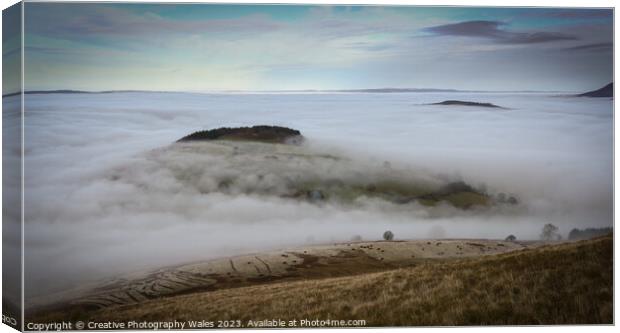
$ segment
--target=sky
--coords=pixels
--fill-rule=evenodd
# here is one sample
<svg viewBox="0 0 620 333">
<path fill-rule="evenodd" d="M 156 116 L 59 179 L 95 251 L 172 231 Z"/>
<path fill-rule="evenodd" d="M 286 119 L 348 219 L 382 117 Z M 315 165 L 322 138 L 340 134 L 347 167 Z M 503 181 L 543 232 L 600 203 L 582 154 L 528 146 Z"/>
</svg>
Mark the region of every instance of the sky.
<svg viewBox="0 0 620 333">
<path fill-rule="evenodd" d="M 3 94 L 17 92 L 21 90 L 22 83 L 20 79 L 21 75 L 22 60 L 21 47 L 22 43 L 21 38 L 21 13 L 20 6 L 16 4 L 3 10 L 2 15 L 2 36 L 3 40 L 2 49 L 3 54 L 2 61 L 2 86 Z"/>
<path fill-rule="evenodd" d="M 471 90 L 514 90 L 581 91 L 596 89 L 613 80 L 613 13 L 611 9 L 511 8 L 384 6 L 260 5 L 197 4 L 25 3 L 25 90 L 73 89 L 95 91 L 129 89 L 179 91 L 335 89 L 394 88 L 437 88 Z"/>
</svg>

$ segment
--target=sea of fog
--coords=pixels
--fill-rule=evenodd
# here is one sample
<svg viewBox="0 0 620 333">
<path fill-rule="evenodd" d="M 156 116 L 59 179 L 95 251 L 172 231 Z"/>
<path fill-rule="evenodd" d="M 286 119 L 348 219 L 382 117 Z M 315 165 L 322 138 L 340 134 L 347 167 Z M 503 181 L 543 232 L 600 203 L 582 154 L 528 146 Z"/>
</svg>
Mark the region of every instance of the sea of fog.
<svg viewBox="0 0 620 333">
<path fill-rule="evenodd" d="M 113 93 L 101 94 L 57 94 L 25 95 L 25 262 L 27 298 L 75 287 L 79 283 L 117 274 L 230 255 L 315 243 L 346 241 L 356 234 L 368 240 L 377 240 L 387 228 L 399 239 L 435 237 L 466 238 L 503 238 L 512 233 L 519 239 L 537 239 L 544 223 L 556 224 L 565 238 L 572 228 L 612 226 L 613 220 L 613 99 L 532 93 L 367 93 L 273 94 Z M 285 126 L 300 130 L 313 149 L 370 161 L 384 161 L 425 174 L 443 175 L 478 186 L 515 195 L 521 201 L 516 209 L 438 214 L 408 212 L 374 204 L 345 207 L 314 204 L 295 200 L 242 194 L 201 193 L 185 188 L 168 171 L 144 161 L 150 150 L 167 146 L 193 131 L 224 126 L 249 126 L 260 124 Z M 201 160 L 171 161 L 166 165 L 189 164 L 196 182 L 213 166 Z M 505 108 L 427 105 L 449 99 L 489 102 Z M 121 179 L 109 176 L 119 171 L 128 173 Z M 139 182 L 122 180 L 137 178 Z"/>
</svg>

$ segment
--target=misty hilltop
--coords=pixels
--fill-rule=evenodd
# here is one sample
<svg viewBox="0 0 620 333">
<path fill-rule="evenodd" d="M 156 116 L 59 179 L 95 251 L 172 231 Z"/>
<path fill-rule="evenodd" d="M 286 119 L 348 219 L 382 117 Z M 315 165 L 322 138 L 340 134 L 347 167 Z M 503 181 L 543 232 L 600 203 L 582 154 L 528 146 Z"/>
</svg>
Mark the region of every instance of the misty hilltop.
<svg viewBox="0 0 620 333">
<path fill-rule="evenodd" d="M 461 210 L 489 207 L 499 204 L 515 205 L 519 201 L 514 197 L 503 193 L 489 194 L 485 189 L 477 188 L 460 179 L 446 179 L 401 166 L 393 166 L 388 160 L 382 162 L 350 157 L 339 152 L 321 151 L 301 143 L 302 134 L 297 130 L 274 126 L 255 126 L 234 128 L 220 128 L 193 133 L 166 147 L 148 153 L 148 165 L 138 167 L 163 170 L 184 187 L 200 194 L 247 195 L 266 198 L 277 198 L 320 205 L 325 204 L 343 206 L 365 206 L 369 204 L 394 205 L 415 209 L 447 206 Z M 124 178 L 122 171 L 111 176 L 113 180 L 132 183 L 139 181 L 131 177 Z M 135 184 L 140 187 L 153 186 L 147 183 Z"/>
<path fill-rule="evenodd" d="M 197 141 L 222 140 L 228 140 L 249 141 L 269 143 L 289 143 L 298 144 L 304 139 L 298 130 L 277 126 L 273 126 L 259 125 L 260 126 L 230 128 L 225 127 L 209 130 L 197 131 L 178 140 L 178 142 Z"/>
</svg>

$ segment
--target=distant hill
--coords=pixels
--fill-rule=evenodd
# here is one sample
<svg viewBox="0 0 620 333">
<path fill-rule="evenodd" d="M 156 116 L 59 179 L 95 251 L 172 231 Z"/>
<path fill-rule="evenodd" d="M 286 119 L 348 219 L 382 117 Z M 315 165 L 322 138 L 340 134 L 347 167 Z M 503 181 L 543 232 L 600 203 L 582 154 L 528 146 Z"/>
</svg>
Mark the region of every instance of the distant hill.
<svg viewBox="0 0 620 333">
<path fill-rule="evenodd" d="M 145 90 L 118 90 L 90 91 L 65 89 L 47 90 L 29 90 L 24 92 L 25 95 L 34 94 L 98 94 L 121 93 L 242 93 L 246 92 L 259 93 L 372 93 L 376 94 L 389 93 L 491 93 L 495 92 L 512 93 L 543 92 L 541 91 L 518 90 L 512 91 L 467 90 L 449 89 L 425 88 L 391 88 L 387 87 L 385 88 L 351 89 L 329 89 L 325 90 L 321 89 L 285 90 L 224 90 L 202 91 L 167 91 Z M 2 97 L 8 97 L 22 94 L 21 92 L 5 93 Z M 560 91 L 543 91 L 548 93 L 553 92 L 562 92 Z"/>
<path fill-rule="evenodd" d="M 323 93 L 337 92 L 338 93 L 397 93 L 420 92 L 482 92 L 480 91 L 470 91 L 450 89 L 418 88 L 373 88 L 369 89 L 350 89 L 328 90 L 259 90 L 255 92 L 282 92 L 291 93 L 298 92 L 302 93 L 306 92 Z M 35 90 L 25 91 L 24 94 L 96 94 L 119 93 L 136 92 L 147 93 L 181 92 L 179 91 L 162 91 L 140 90 L 117 90 L 95 91 L 72 90 L 68 89 L 60 89 L 56 90 Z M 12 93 L 4 94 L 3 97 L 7 97 L 21 94 L 21 92 L 16 92 Z M 244 90 L 232 91 L 228 91 L 224 90 L 219 92 L 244 92 Z"/>
<path fill-rule="evenodd" d="M 473 106 L 480 107 L 497 108 L 501 108 L 501 107 L 491 103 L 471 102 L 470 101 L 450 100 L 446 100 L 446 101 L 435 103 L 430 104 L 433 105 L 446 105 L 451 106 L 449 105 L 464 106 Z"/>
<path fill-rule="evenodd" d="M 396 93 L 417 92 L 468 92 L 454 89 L 444 89 L 422 88 L 370 88 L 368 89 L 354 89 L 332 90 L 325 90 L 328 92 L 350 92 L 373 93 Z"/>
<path fill-rule="evenodd" d="M 597 90 L 591 91 L 579 95 L 577 96 L 584 97 L 613 97 L 613 82 Z"/>
<path fill-rule="evenodd" d="M 4 94 L 2 95 L 3 99 L 5 97 L 9 97 L 14 96 L 21 95 L 21 91 L 16 92 Z"/>
<path fill-rule="evenodd" d="M 62 89 L 57 90 L 33 90 L 25 91 L 23 95 L 46 94 L 100 94 L 123 93 L 164 93 L 164 91 L 154 91 L 132 90 L 120 90 L 98 91 L 88 91 L 78 90 Z M 2 97 L 7 97 L 14 96 L 22 94 L 20 90 L 19 92 L 9 93 L 3 95 Z"/>
<path fill-rule="evenodd" d="M 68 90 L 64 89 L 62 90 L 55 90 L 35 91 L 26 91 L 25 94 L 82 94 L 93 93 L 88 91 L 72 90 Z"/>
</svg>

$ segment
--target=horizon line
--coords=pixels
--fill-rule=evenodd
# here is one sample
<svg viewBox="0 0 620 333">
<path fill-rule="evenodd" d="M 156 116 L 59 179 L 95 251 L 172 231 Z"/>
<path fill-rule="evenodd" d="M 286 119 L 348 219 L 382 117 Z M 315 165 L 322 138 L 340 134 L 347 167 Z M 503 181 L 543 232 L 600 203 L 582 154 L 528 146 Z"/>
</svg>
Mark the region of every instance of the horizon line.
<svg viewBox="0 0 620 333">
<path fill-rule="evenodd" d="M 121 93 L 196 93 L 200 94 L 221 93 L 310 93 L 382 93 L 433 92 L 473 93 L 577 93 L 577 91 L 555 90 L 469 90 L 453 89 L 431 88 L 400 88 L 385 87 L 381 88 L 338 89 L 283 89 L 265 90 L 235 89 L 188 91 L 170 90 L 149 90 L 131 89 L 88 91 L 90 90 L 63 89 L 35 90 L 18 91 L 4 94 L 1 97 L 9 97 L 24 94 L 98 94 Z"/>
</svg>

